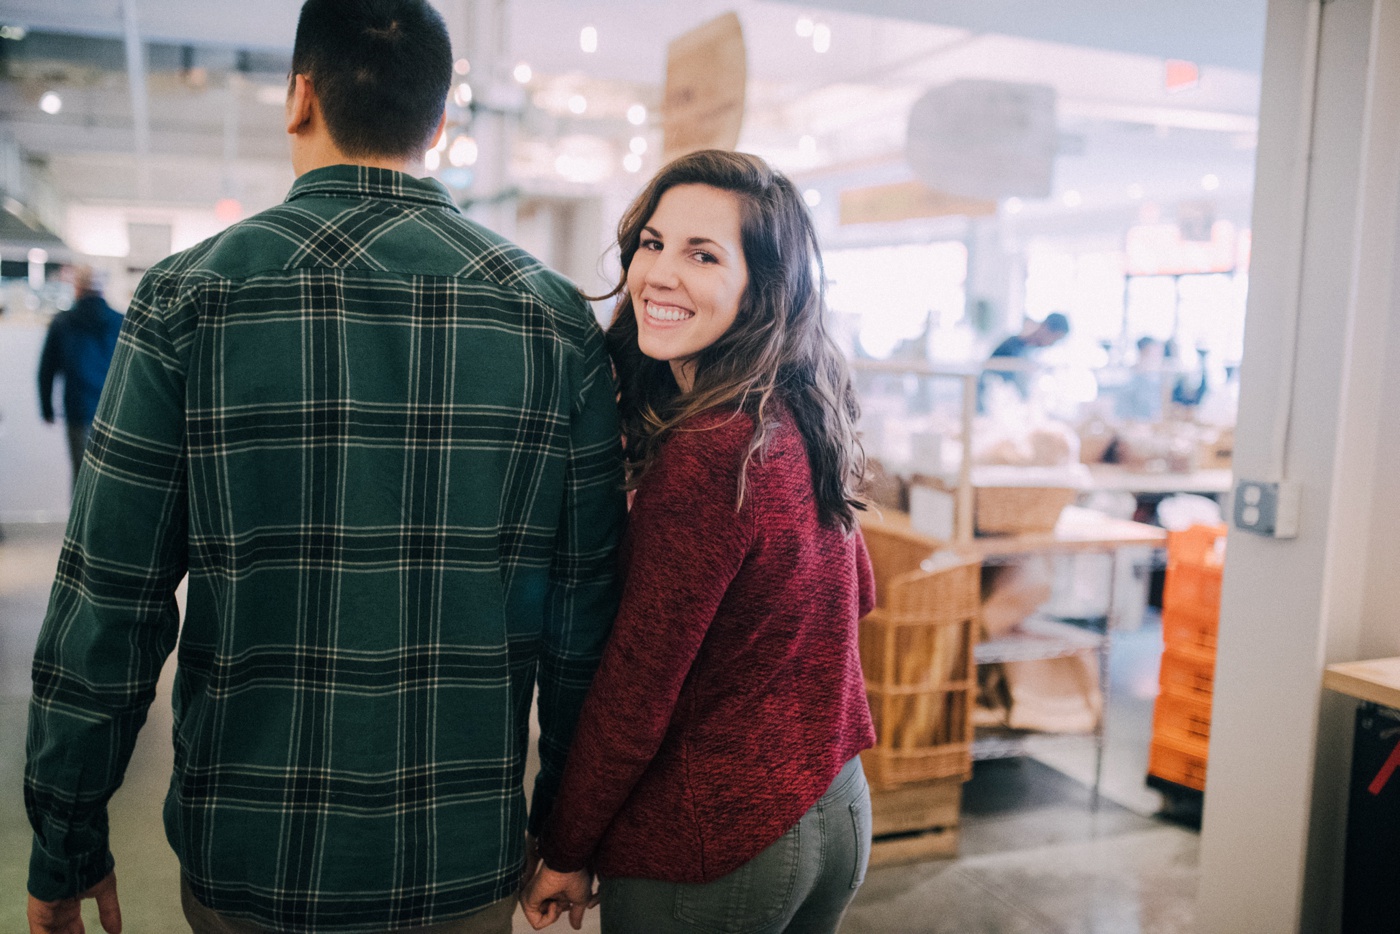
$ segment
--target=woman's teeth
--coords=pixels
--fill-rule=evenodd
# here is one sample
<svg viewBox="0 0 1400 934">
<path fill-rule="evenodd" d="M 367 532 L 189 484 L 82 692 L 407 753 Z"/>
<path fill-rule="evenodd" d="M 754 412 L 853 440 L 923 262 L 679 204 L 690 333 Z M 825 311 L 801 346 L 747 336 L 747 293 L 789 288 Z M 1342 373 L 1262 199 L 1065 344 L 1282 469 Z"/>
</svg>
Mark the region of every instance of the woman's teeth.
<svg viewBox="0 0 1400 934">
<path fill-rule="evenodd" d="M 663 321 L 681 321 L 693 317 L 693 312 L 670 306 L 663 306 L 648 302 L 646 308 L 648 317 Z"/>
</svg>

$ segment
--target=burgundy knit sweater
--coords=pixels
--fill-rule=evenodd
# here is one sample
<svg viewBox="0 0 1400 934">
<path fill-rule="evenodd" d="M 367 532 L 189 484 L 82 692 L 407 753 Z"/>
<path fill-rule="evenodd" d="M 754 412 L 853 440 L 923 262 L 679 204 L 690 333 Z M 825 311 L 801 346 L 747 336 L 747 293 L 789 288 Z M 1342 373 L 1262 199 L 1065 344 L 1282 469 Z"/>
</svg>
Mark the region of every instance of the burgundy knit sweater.
<svg viewBox="0 0 1400 934">
<path fill-rule="evenodd" d="M 862 538 L 819 523 L 804 443 L 789 411 L 783 408 L 766 455 L 749 463 L 743 505 L 736 511 L 739 468 L 753 430 L 751 417 L 731 412 L 709 412 L 692 420 L 670 436 L 637 492 L 621 554 L 626 579 L 618 617 L 579 721 L 559 795 L 540 842 L 546 864 L 561 872 L 592 866 L 600 875 L 650 878 L 676 882 L 708 882 L 734 871 L 784 834 L 821 796 L 846 762 L 875 741 L 858 655 L 857 620 L 874 606 L 873 578 Z"/>
</svg>

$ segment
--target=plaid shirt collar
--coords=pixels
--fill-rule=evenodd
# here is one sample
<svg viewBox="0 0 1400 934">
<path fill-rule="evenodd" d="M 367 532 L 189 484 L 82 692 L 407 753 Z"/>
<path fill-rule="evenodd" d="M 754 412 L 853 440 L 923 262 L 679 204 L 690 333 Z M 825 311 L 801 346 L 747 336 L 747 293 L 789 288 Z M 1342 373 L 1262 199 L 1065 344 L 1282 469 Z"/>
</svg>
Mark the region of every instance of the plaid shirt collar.
<svg viewBox="0 0 1400 934">
<path fill-rule="evenodd" d="M 340 164 L 315 169 L 305 173 L 295 180 L 285 200 L 291 202 L 301 197 L 311 195 L 362 199 L 369 198 L 391 200 L 414 204 L 443 207 L 454 211 L 458 210 L 456 203 L 445 187 L 435 179 L 427 178 L 420 179 L 402 172 L 376 167 L 346 164 Z"/>
</svg>

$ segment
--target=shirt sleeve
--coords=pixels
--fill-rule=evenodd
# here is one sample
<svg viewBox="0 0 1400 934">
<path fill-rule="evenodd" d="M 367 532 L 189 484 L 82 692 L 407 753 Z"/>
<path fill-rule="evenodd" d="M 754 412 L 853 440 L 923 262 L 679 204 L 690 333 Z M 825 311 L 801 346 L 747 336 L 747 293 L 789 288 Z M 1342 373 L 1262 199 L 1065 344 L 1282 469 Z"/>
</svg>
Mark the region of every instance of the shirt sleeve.
<svg viewBox="0 0 1400 934">
<path fill-rule="evenodd" d="M 679 429 L 669 440 L 638 494 L 630 519 L 630 556 L 617 620 L 579 723 L 556 808 L 540 841 L 545 862 L 557 871 L 574 871 L 587 865 L 607 829 L 660 748 L 685 681 L 723 597 L 751 548 L 753 537 L 753 489 L 736 510 L 738 471 L 752 427 L 750 420 L 737 417 L 711 431 Z"/>
<path fill-rule="evenodd" d="M 626 518 L 620 433 L 611 368 L 598 327 L 590 319 L 583 346 L 581 389 L 572 409 L 564 504 L 549 582 L 540 655 L 538 715 L 541 729 L 539 748 L 541 767 L 532 795 L 528 830 L 537 835 L 556 795 L 581 708 L 615 617 L 618 599 L 616 552 Z"/>
<path fill-rule="evenodd" d="M 163 664 L 177 640 L 178 610 L 173 592 L 186 570 L 186 490 L 183 433 L 184 383 L 164 318 L 169 309 L 152 272 L 142 281 L 122 329 L 108 387 L 96 414 L 87 462 L 80 474 L 50 601 L 35 652 L 24 783 L 26 808 L 34 832 L 27 889 L 37 898 L 51 900 L 72 896 L 99 882 L 114 865 L 108 846 L 106 803 L 120 784 Z"/>
<path fill-rule="evenodd" d="M 53 400 L 53 385 L 57 373 L 60 337 L 57 333 L 57 328 L 52 323 L 47 332 L 41 353 L 38 375 L 38 385 L 40 401 L 41 415 L 46 422 L 53 422 L 55 415 Z"/>
</svg>

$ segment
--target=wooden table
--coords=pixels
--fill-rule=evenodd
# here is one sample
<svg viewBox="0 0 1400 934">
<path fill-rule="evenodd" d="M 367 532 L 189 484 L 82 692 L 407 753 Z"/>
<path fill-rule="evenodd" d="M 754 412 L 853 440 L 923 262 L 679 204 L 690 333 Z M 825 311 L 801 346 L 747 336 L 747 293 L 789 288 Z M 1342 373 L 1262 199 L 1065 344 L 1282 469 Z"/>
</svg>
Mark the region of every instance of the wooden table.
<svg viewBox="0 0 1400 934">
<path fill-rule="evenodd" d="M 1182 473 L 1158 473 L 1133 471 L 1119 465 L 1107 464 L 1090 464 L 1088 468 L 1092 477 L 1092 486 L 1087 490 L 1140 494 L 1163 495 L 1173 493 L 1220 494 L 1230 492 L 1233 480 L 1233 472 L 1229 469 L 1205 469 Z"/>
<path fill-rule="evenodd" d="M 1400 710 L 1400 657 L 1385 658 L 1334 664 L 1326 667 L 1323 678 L 1323 687 L 1365 701 Z"/>
<path fill-rule="evenodd" d="M 1131 546 L 1161 547 L 1165 542 L 1166 534 L 1163 529 L 1129 520 L 1117 519 L 1096 511 L 1075 506 L 1066 506 L 1054 530 L 1046 532 L 1029 532 L 1012 535 L 978 536 L 967 542 L 947 544 L 956 550 L 982 559 L 1053 552 L 1105 552 Z M 872 511 L 862 516 L 862 523 L 877 523 L 888 529 L 906 531 L 912 535 L 919 535 L 905 513 L 889 510 L 878 513 Z"/>
</svg>

